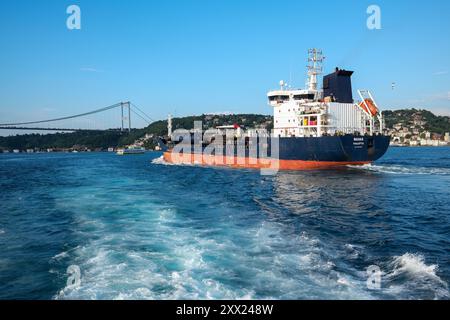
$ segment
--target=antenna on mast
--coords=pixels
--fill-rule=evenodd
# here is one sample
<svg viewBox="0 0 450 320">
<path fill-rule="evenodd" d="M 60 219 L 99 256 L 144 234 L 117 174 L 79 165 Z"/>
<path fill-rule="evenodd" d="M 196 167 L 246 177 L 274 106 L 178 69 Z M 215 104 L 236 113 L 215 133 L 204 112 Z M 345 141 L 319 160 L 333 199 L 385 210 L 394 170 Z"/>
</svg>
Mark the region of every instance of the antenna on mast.
<svg viewBox="0 0 450 320">
<path fill-rule="evenodd" d="M 308 50 L 308 89 L 310 90 L 317 91 L 318 84 L 317 80 L 317 76 L 322 74 L 323 70 L 322 64 L 325 58 L 323 55 L 322 51 L 323 50 L 314 48 Z"/>
</svg>

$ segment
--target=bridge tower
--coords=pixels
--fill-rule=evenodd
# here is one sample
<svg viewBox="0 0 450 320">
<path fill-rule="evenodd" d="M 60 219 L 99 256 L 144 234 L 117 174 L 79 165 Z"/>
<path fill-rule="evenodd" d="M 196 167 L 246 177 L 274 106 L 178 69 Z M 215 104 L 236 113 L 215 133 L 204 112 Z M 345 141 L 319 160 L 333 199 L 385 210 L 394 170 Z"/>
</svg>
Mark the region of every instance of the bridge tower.
<svg viewBox="0 0 450 320">
<path fill-rule="evenodd" d="M 120 103 L 121 107 L 121 131 L 124 131 L 124 120 L 128 120 L 128 131 L 131 132 L 131 104 L 128 100 L 128 102 L 122 102 Z M 128 113 L 128 117 L 125 117 L 124 114 L 124 109 L 127 109 Z"/>
</svg>

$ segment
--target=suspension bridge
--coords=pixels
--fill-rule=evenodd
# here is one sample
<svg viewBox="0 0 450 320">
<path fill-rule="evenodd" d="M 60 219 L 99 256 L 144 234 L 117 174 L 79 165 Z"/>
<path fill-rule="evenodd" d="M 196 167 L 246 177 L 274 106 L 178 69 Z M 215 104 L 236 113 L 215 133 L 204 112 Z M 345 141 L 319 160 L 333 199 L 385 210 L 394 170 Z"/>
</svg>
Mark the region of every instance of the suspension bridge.
<svg viewBox="0 0 450 320">
<path fill-rule="evenodd" d="M 0 123 L 0 130 L 23 131 L 42 131 L 65 132 L 88 131 L 116 131 L 129 132 L 134 128 L 144 127 L 155 121 L 150 117 L 140 108 L 133 103 L 129 101 L 127 102 L 121 102 L 102 108 L 91 111 L 73 115 L 43 120 L 4 123 Z"/>
</svg>

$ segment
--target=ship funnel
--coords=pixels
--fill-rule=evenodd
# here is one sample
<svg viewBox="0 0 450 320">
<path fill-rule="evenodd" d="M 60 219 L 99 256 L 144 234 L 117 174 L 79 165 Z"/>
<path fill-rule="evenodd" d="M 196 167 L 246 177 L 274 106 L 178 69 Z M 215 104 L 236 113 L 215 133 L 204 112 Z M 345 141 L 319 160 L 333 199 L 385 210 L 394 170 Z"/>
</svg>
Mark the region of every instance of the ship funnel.
<svg viewBox="0 0 450 320">
<path fill-rule="evenodd" d="M 323 84 L 324 98 L 328 98 L 330 101 L 342 103 L 353 103 L 352 86 L 351 81 L 351 77 L 354 71 L 349 71 L 337 68 L 336 67 L 335 72 L 328 75 L 324 76 L 323 80 Z"/>
</svg>

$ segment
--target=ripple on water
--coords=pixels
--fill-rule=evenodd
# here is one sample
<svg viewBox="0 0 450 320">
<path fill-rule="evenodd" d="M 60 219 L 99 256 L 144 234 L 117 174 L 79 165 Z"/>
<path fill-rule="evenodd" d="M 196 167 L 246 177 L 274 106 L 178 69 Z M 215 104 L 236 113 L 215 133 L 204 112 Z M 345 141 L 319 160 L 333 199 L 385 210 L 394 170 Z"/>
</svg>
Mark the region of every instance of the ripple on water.
<svg viewBox="0 0 450 320">
<path fill-rule="evenodd" d="M 379 298 L 400 299 L 449 299 L 447 283 L 450 278 L 447 255 L 449 222 L 446 212 L 449 206 L 447 149 L 433 150 L 392 150 L 376 165 L 334 171 L 282 172 L 275 176 L 261 177 L 258 171 L 218 169 L 165 165 L 159 154 L 148 154 L 141 157 L 120 157 L 110 154 L 40 156 L 26 155 L 27 161 L 2 161 L 0 169 L 5 178 L 1 180 L 0 251 L 1 271 L 0 298 L 117 299 L 367 299 Z M 378 264 L 384 273 L 381 291 L 368 291 L 366 267 Z M 80 266 L 81 284 L 78 288 L 67 287 L 67 268 L 72 265 Z M 442 153 L 440 163 L 430 161 L 430 152 Z"/>
</svg>

